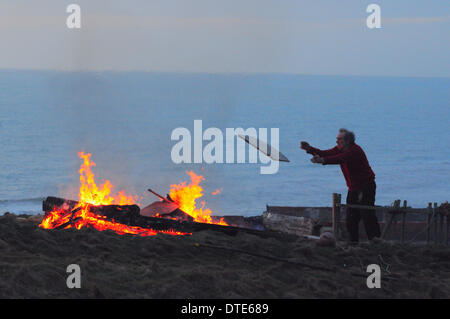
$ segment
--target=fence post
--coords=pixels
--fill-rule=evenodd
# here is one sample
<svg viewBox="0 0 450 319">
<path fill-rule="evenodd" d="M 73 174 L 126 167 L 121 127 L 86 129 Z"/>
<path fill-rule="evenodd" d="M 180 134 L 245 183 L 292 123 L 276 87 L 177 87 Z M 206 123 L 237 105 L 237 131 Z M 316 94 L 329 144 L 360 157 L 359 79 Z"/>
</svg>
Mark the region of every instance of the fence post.
<svg viewBox="0 0 450 319">
<path fill-rule="evenodd" d="M 381 238 L 384 239 L 385 239 L 386 236 L 395 218 L 396 211 L 397 211 L 400 205 L 400 200 L 395 200 L 392 208 L 391 211 L 387 212 L 389 213 L 389 221 L 386 222 L 386 217 L 385 220 L 385 225 L 382 232 Z"/>
<path fill-rule="evenodd" d="M 392 240 L 396 240 L 397 228 L 397 221 L 398 211 L 400 208 L 400 206 L 401 200 L 399 199 L 395 201 L 394 204 L 395 209 L 397 209 L 397 212 L 394 211 L 393 216 L 392 214 L 393 220 L 392 218 L 393 223 L 392 232 Z"/>
<path fill-rule="evenodd" d="M 439 243 L 444 244 L 444 237 L 443 239 L 444 233 L 444 228 L 443 230 L 444 224 L 444 216 L 443 212 L 439 207 L 437 208 L 439 215 Z"/>
<path fill-rule="evenodd" d="M 392 232 L 392 240 L 395 240 L 396 235 L 397 231 L 397 215 L 394 211 L 394 213 L 392 213 L 392 228 L 391 226 Z"/>
<path fill-rule="evenodd" d="M 401 238 L 401 242 L 404 243 L 405 237 L 406 218 L 407 202 L 405 199 L 403 202 L 402 223 Z"/>
<path fill-rule="evenodd" d="M 446 223 L 446 243 L 448 247 L 449 243 L 449 231 L 450 225 L 449 227 L 450 218 L 450 214 L 447 210 Z"/>
<path fill-rule="evenodd" d="M 433 210 L 434 216 L 434 244 L 437 245 L 438 243 L 438 219 L 437 208 L 437 204 L 438 203 L 434 202 Z"/>
<path fill-rule="evenodd" d="M 428 246 L 430 244 L 431 234 L 431 226 L 432 208 L 432 204 L 430 201 L 428 204 L 428 208 L 427 225 L 427 242 Z"/>
<path fill-rule="evenodd" d="M 334 235 L 337 241 L 338 240 L 339 240 L 340 235 L 339 231 L 340 217 L 341 197 L 341 194 L 336 193 L 332 193 L 332 227 Z"/>
</svg>

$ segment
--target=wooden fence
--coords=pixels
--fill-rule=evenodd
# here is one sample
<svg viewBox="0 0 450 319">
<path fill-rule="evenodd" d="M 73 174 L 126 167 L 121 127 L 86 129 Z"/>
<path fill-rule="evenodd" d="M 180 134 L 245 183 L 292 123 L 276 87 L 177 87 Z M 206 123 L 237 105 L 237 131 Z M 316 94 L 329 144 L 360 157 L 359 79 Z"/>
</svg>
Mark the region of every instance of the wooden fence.
<svg viewBox="0 0 450 319">
<path fill-rule="evenodd" d="M 338 241 L 342 236 L 340 227 L 341 215 L 341 207 L 352 208 L 358 209 L 362 212 L 370 210 L 383 211 L 384 215 L 388 217 L 382 230 L 381 238 L 384 239 L 389 232 L 395 232 L 397 221 L 400 215 L 401 217 L 401 242 L 405 243 L 406 215 L 409 214 L 427 214 L 427 221 L 425 230 L 427 233 L 427 244 L 431 244 L 433 238 L 434 245 L 443 244 L 449 245 L 449 233 L 450 215 L 448 209 L 439 208 L 436 201 L 433 206 L 430 202 L 427 208 L 416 208 L 408 207 L 406 199 L 403 202 L 403 206 L 401 206 L 401 200 L 396 200 L 392 206 L 377 206 L 355 205 L 341 204 L 341 194 L 333 193 L 332 196 L 332 228 L 336 238 Z"/>
</svg>

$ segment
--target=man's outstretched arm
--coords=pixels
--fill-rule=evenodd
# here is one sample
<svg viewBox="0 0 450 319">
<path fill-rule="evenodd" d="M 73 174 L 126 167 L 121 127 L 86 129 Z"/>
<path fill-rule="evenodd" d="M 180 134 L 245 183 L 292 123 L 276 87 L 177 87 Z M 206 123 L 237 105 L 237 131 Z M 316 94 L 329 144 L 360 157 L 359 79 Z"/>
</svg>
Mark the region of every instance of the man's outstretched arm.
<svg viewBox="0 0 450 319">
<path fill-rule="evenodd" d="M 317 155 L 321 157 L 331 156 L 339 154 L 339 150 L 337 146 L 333 148 L 326 150 L 321 150 L 313 147 L 309 145 L 309 143 L 302 141 L 300 147 L 300 148 L 305 150 L 308 153 L 313 155 Z"/>
</svg>

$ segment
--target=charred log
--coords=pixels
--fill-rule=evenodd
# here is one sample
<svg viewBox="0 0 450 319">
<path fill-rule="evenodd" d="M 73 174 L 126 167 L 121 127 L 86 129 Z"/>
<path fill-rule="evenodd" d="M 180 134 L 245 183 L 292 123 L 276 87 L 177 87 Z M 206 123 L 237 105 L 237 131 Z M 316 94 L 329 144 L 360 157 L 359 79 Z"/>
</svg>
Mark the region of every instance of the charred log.
<svg viewBox="0 0 450 319">
<path fill-rule="evenodd" d="M 90 206 L 89 211 L 97 215 L 106 217 L 106 219 L 125 224 L 130 225 L 134 224 L 134 220 L 139 214 L 140 210 L 139 206 L 135 205 L 102 205 L 98 206 Z M 65 210 L 69 213 L 74 213 L 73 209 L 78 205 L 77 201 L 54 197 L 47 197 L 43 202 L 43 211 L 47 213 L 52 211 L 56 208 Z"/>
<path fill-rule="evenodd" d="M 56 208 L 63 208 L 68 211 L 72 210 L 79 203 L 76 201 L 70 200 L 62 198 L 48 196 L 43 202 L 43 206 L 42 210 L 45 212 L 50 212 L 54 210 Z"/>
</svg>

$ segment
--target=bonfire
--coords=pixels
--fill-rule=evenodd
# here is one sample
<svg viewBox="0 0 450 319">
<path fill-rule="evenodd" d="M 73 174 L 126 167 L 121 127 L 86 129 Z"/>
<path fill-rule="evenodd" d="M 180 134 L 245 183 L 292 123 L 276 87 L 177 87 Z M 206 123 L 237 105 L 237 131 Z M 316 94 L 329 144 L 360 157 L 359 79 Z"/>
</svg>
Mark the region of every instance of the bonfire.
<svg viewBox="0 0 450 319">
<path fill-rule="evenodd" d="M 112 190 L 115 186 L 107 179 L 102 185 L 97 186 L 94 174 L 91 168 L 97 166 L 91 159 L 92 154 L 81 152 L 77 154 L 83 161 L 79 170 L 80 176 L 80 185 L 78 197 L 78 201 L 71 207 L 65 203 L 61 206 L 55 207 L 45 215 L 44 219 L 39 226 L 45 229 L 64 229 L 73 228 L 80 229 L 84 227 L 92 227 L 100 231 L 107 230 L 112 230 L 119 234 L 130 234 L 144 236 L 151 236 L 161 233 L 172 235 L 187 235 L 187 233 L 171 230 L 158 230 L 136 226 L 132 226 L 117 222 L 113 220 L 107 220 L 107 216 L 102 216 L 100 208 L 107 207 L 114 205 L 115 210 L 125 210 L 136 206 L 138 199 L 138 195 L 129 195 L 123 190 L 114 194 Z M 187 172 L 191 179 L 191 183 L 183 182 L 170 186 L 169 200 L 180 210 L 193 218 L 194 222 L 227 225 L 222 219 L 216 220 L 213 219 L 211 210 L 205 208 L 206 203 L 202 200 L 201 207 L 197 207 L 196 201 L 203 196 L 203 189 L 199 184 L 205 178 L 191 171 Z"/>
</svg>

